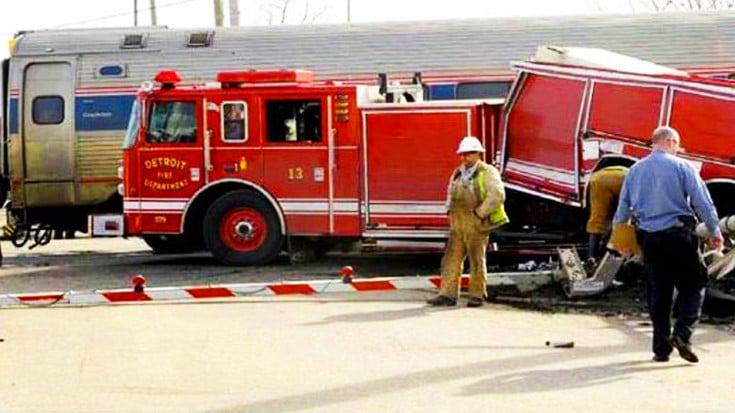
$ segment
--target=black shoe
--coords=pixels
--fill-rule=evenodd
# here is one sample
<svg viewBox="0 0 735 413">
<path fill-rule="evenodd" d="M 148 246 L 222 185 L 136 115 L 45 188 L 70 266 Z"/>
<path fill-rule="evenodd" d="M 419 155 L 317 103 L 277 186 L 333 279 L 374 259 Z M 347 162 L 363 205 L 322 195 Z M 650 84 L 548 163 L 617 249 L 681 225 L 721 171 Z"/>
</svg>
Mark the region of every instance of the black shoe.
<svg viewBox="0 0 735 413">
<path fill-rule="evenodd" d="M 476 297 L 471 297 L 468 299 L 467 306 L 468 307 L 480 307 L 484 305 L 483 299 Z"/>
<path fill-rule="evenodd" d="M 655 362 L 668 362 L 669 360 L 669 356 L 667 355 L 654 355 L 652 360 Z"/>
<path fill-rule="evenodd" d="M 680 356 L 685 360 L 691 363 L 697 363 L 699 360 L 697 355 L 693 351 L 690 344 L 685 342 L 684 340 L 677 336 L 673 336 L 670 341 L 672 346 L 677 349 Z"/>
<path fill-rule="evenodd" d="M 432 306 L 454 306 L 457 304 L 457 300 L 446 296 L 440 295 L 437 296 L 431 299 L 427 300 L 427 303 Z"/>
</svg>

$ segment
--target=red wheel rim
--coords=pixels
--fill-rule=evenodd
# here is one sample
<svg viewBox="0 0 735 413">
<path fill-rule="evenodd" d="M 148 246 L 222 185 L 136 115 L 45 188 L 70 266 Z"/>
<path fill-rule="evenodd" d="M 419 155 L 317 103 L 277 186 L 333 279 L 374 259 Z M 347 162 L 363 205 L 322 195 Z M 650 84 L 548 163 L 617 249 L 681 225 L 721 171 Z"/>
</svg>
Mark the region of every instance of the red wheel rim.
<svg viewBox="0 0 735 413">
<path fill-rule="evenodd" d="M 220 230 L 221 237 L 226 246 L 231 249 L 242 252 L 250 252 L 255 250 L 263 244 L 266 238 L 268 231 L 267 225 L 264 216 L 259 212 L 253 209 L 247 208 L 238 208 L 230 211 L 221 219 Z"/>
</svg>

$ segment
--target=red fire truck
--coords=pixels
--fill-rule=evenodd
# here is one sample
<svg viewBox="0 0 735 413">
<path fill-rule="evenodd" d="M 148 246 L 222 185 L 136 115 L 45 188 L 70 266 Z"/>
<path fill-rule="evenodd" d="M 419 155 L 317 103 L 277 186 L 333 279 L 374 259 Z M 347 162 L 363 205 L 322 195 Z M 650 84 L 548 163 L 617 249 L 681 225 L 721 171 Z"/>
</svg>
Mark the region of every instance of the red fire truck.
<svg viewBox="0 0 735 413">
<path fill-rule="evenodd" d="M 309 240 L 326 247 L 340 242 L 396 240 L 441 241 L 446 237 L 445 195 L 449 175 L 458 162 L 455 153 L 458 142 L 466 135 L 475 135 L 484 142 L 490 155 L 495 152 L 495 139 L 502 101 L 441 101 L 423 102 L 420 81 L 410 85 L 389 85 L 384 76 L 380 86 L 349 86 L 331 82 L 315 82 L 313 73 L 301 71 L 255 71 L 218 73 L 215 85 L 183 86 L 181 77 L 174 71 L 159 72 L 154 82 L 143 87 L 133 108 L 121 169 L 125 234 L 158 239 L 162 250 L 206 248 L 220 261 L 231 264 L 264 264 L 295 242 Z"/>
<path fill-rule="evenodd" d="M 735 90 L 731 81 L 707 79 L 622 56 L 594 50 L 547 48 L 537 60 L 513 64 L 518 74 L 507 101 L 421 101 L 421 85 L 391 86 L 351 86 L 313 81 L 312 73 L 295 71 L 219 73 L 216 85 L 185 87 L 176 72 L 163 72 L 138 95 L 126 140 L 122 167 L 125 234 L 142 236 L 159 251 L 207 249 L 224 263 L 261 264 L 307 240 L 325 248 L 344 242 L 444 241 L 446 234 L 445 193 L 448 176 L 458 162 L 454 154 L 458 142 L 465 134 L 478 136 L 501 169 L 508 193 L 506 207 L 513 224 L 496 234 L 499 241 L 568 243 L 583 239 L 586 217 L 586 182 L 593 171 L 607 165 L 630 165 L 650 151 L 649 135 L 657 125 L 671 125 L 681 132 L 683 154 L 705 179 L 721 216 L 735 214 L 735 143 L 728 134 L 735 120 Z"/>
<path fill-rule="evenodd" d="M 571 212 L 580 218 L 586 217 L 582 208 L 586 205 L 585 185 L 591 172 L 608 165 L 630 165 L 650 152 L 650 135 L 658 125 L 669 125 L 677 129 L 681 135 L 682 157 L 689 160 L 700 172 L 711 192 L 720 216 L 732 215 L 735 211 L 735 141 L 732 130 L 735 120 L 735 81 L 704 78 L 627 57 L 593 49 L 545 49 L 546 59 L 514 63 L 518 74 L 504 111 L 499 160 L 507 187 L 528 194 L 531 198 L 554 200 L 556 204 L 574 207 Z M 530 214 L 521 219 L 532 220 L 536 215 Z M 548 58 L 550 53 L 557 53 L 556 57 Z"/>
</svg>

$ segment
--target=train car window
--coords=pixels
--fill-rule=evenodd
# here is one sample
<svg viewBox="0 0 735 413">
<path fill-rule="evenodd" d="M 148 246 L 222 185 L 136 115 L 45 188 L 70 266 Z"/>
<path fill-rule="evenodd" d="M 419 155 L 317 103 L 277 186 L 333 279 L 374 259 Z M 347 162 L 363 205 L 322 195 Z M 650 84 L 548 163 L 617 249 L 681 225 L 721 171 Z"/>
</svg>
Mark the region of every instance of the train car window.
<svg viewBox="0 0 735 413">
<path fill-rule="evenodd" d="M 321 102 L 318 100 L 272 100 L 266 102 L 267 141 L 272 142 L 322 142 L 321 112 Z"/>
<path fill-rule="evenodd" d="M 496 98 L 506 98 L 511 88 L 511 82 L 503 81 L 496 81 L 494 82 L 465 82 L 457 84 L 456 93 L 456 98 L 459 99 Z"/>
<path fill-rule="evenodd" d="M 196 141 L 197 123 L 195 113 L 196 103 L 192 101 L 163 101 L 159 102 L 154 102 L 152 107 L 147 135 L 147 141 L 151 143 L 192 143 Z"/>
<path fill-rule="evenodd" d="M 64 99 L 60 96 L 38 96 L 33 99 L 32 106 L 32 117 L 33 123 L 40 125 L 50 125 L 59 124 L 64 121 Z"/>
<path fill-rule="evenodd" d="M 247 130 L 247 108 L 245 102 L 223 102 L 221 111 L 222 115 L 222 122 L 221 126 L 222 140 L 226 142 L 242 142 L 247 141 L 248 137 Z"/>
<path fill-rule="evenodd" d="M 113 64 L 109 65 L 103 65 L 98 67 L 96 71 L 96 77 L 105 78 L 123 78 L 127 77 L 127 66 L 122 64 Z"/>
</svg>

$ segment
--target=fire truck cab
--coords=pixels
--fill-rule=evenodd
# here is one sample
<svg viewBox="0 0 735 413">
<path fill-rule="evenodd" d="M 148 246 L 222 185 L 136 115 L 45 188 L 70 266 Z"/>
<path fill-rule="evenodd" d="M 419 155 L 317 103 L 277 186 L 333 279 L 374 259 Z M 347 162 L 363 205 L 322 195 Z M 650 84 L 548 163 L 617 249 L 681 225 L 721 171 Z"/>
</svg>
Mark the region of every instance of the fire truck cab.
<svg viewBox="0 0 735 413">
<path fill-rule="evenodd" d="M 205 248 L 223 263 L 239 265 L 266 264 L 295 242 L 307 240 L 328 247 L 342 242 L 391 240 L 444 241 L 447 225 L 445 206 L 447 180 L 458 163 L 455 153 L 458 142 L 466 135 L 475 135 L 485 143 L 488 154 L 494 154 L 494 140 L 502 100 L 422 102 L 422 84 L 389 85 L 385 76 L 380 86 L 361 86 L 315 81 L 313 73 L 304 71 L 254 71 L 218 73 L 215 84 L 184 86 L 180 74 L 167 70 L 142 87 L 134 107 L 124 145 L 121 189 L 124 201 L 124 234 L 143 237 L 157 251 L 181 251 Z"/>
</svg>

